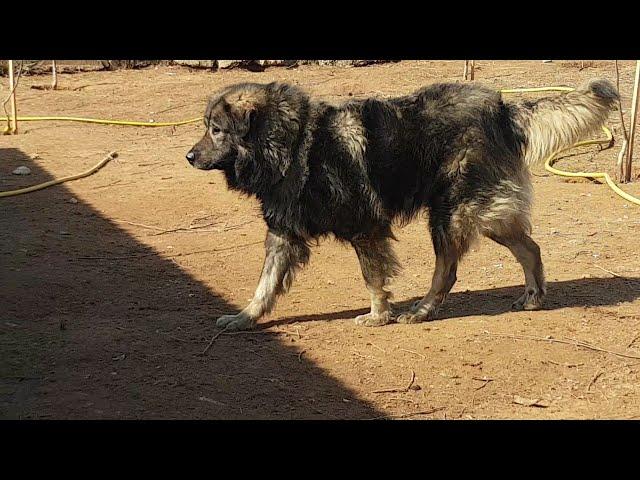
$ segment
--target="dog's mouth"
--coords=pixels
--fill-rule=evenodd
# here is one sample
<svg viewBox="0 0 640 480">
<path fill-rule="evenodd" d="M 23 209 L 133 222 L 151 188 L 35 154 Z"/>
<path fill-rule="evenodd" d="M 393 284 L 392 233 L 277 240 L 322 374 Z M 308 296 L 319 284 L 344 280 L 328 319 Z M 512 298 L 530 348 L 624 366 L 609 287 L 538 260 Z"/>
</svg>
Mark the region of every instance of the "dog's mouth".
<svg viewBox="0 0 640 480">
<path fill-rule="evenodd" d="M 194 167 L 198 169 L 207 171 L 210 170 L 225 170 L 234 164 L 234 160 L 222 160 L 220 161 L 213 161 L 201 164 L 195 164 Z"/>
<path fill-rule="evenodd" d="M 208 170 L 216 169 L 216 165 L 211 163 L 208 163 L 204 164 L 199 164 L 193 165 L 194 167 L 198 169 L 207 171 Z"/>
</svg>

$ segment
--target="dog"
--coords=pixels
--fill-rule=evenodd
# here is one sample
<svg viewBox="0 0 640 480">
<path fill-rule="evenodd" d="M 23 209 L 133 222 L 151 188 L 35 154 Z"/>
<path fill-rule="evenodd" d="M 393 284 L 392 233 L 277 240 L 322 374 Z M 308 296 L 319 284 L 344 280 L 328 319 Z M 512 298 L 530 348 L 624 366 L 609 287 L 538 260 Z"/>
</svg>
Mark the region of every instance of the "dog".
<svg viewBox="0 0 640 480">
<path fill-rule="evenodd" d="M 310 242 L 330 235 L 354 247 L 371 300 L 371 312 L 354 318 L 358 325 L 379 326 L 394 322 L 409 324 L 433 319 L 456 280 L 457 265 L 474 239 L 484 236 L 509 249 L 525 271 L 525 290 L 512 306 L 517 309 L 533 310 L 542 308 L 546 287 L 539 245 L 530 237 L 532 192 L 529 167 L 568 147 L 601 127 L 618 99 L 618 92 L 608 80 L 596 79 L 569 93 L 533 101 L 506 102 L 496 90 L 473 84 L 443 83 L 427 86 L 409 95 L 386 99 L 373 98 L 354 100 L 338 105 L 313 100 L 301 88 L 284 83 L 242 83 L 227 87 L 210 98 L 204 116 L 205 134 L 186 155 L 189 164 L 201 170 L 221 170 L 230 189 L 258 198 L 268 230 L 265 242 L 266 254 L 262 273 L 252 301 L 239 314 L 220 316 L 216 325 L 231 330 L 252 329 L 259 318 L 273 310 L 278 296 L 288 291 L 297 271 L 310 260 Z M 388 282 L 400 269 L 392 248 L 394 222 L 405 224 L 426 210 L 436 259 L 430 291 L 407 311 L 397 315 L 391 309 Z"/>
</svg>

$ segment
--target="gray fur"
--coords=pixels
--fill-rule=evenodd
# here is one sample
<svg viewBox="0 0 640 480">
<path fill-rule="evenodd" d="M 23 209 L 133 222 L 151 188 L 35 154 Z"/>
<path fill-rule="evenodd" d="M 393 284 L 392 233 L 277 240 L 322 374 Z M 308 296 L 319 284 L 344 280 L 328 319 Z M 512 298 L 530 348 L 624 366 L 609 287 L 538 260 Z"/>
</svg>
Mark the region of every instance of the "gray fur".
<svg viewBox="0 0 640 480">
<path fill-rule="evenodd" d="M 282 83 L 233 85 L 212 97 L 205 112 L 206 134 L 190 151 L 188 159 L 197 169 L 221 169 L 230 188 L 259 199 L 268 231 L 264 269 L 253 300 L 240 314 L 220 318 L 217 325 L 240 329 L 253 327 L 258 318 L 273 309 L 277 296 L 288 290 L 296 270 L 309 260 L 308 242 L 329 235 L 354 246 L 371 299 L 371 313 L 357 318 L 359 325 L 382 325 L 394 319 L 404 324 L 432 319 L 456 281 L 457 265 L 476 237 L 485 236 L 509 248 L 525 270 L 525 294 L 514 303 L 514 308 L 541 309 L 546 289 L 539 247 L 530 237 L 532 190 L 528 165 L 543 161 L 550 154 L 571 146 L 601 126 L 618 98 L 614 87 L 607 80 L 594 80 L 575 91 L 530 102 L 504 103 L 499 92 L 482 86 L 465 84 L 434 84 L 410 95 L 388 99 L 355 100 L 337 106 L 313 100 L 299 88 Z M 430 291 L 407 312 L 396 317 L 389 304 L 388 281 L 399 269 L 391 244 L 393 223 L 406 223 L 425 210 L 429 212 L 429 227 L 436 255 L 436 266 Z"/>
</svg>

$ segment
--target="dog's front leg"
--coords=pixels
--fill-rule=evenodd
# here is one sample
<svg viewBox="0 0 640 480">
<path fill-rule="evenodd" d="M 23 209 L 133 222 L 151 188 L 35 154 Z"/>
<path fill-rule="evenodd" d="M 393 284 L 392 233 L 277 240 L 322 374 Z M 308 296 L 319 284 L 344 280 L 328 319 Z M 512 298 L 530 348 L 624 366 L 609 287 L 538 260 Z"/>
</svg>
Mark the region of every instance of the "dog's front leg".
<svg viewBox="0 0 640 480">
<path fill-rule="evenodd" d="M 370 326 L 380 326 L 385 325 L 393 321 L 393 314 L 389 302 L 391 294 L 385 287 L 389 279 L 396 274 L 400 267 L 389 240 L 391 233 L 385 230 L 382 234 L 370 236 L 362 236 L 353 240 L 352 244 L 358 256 L 363 276 L 371 297 L 371 309 L 370 313 L 356 317 L 354 322 L 359 325 Z"/>
<path fill-rule="evenodd" d="M 291 285 L 296 271 L 308 262 L 310 254 L 309 247 L 301 240 L 269 230 L 265 242 L 266 255 L 261 277 L 253 298 L 247 307 L 235 315 L 226 315 L 218 318 L 216 325 L 220 327 L 224 327 L 228 330 L 244 330 L 253 328 L 259 318 L 273 309 L 278 295 L 287 292 Z"/>
</svg>

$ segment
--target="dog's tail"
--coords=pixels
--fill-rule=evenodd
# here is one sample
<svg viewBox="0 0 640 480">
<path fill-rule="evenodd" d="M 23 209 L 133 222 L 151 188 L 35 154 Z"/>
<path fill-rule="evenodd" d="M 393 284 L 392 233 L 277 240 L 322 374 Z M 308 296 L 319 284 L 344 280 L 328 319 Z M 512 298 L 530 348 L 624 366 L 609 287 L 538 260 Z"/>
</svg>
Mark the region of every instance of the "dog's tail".
<svg viewBox="0 0 640 480">
<path fill-rule="evenodd" d="M 523 133 L 522 148 L 525 164 L 532 165 L 544 161 L 552 154 L 569 147 L 601 128 L 609 114 L 614 108 L 619 97 L 618 93 L 612 83 L 605 79 L 593 79 L 575 90 L 561 96 L 547 97 L 534 102 L 524 102 L 520 104 L 514 105 L 512 118 L 517 128 Z"/>
</svg>

